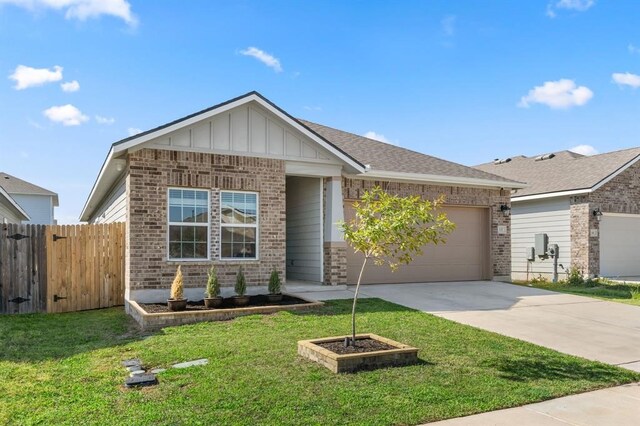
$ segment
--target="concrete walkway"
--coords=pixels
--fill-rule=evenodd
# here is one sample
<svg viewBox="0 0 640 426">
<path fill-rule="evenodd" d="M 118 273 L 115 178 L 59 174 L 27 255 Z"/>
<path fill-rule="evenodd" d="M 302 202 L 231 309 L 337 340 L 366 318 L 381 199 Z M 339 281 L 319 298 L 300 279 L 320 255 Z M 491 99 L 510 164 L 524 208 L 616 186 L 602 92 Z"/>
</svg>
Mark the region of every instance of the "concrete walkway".
<svg viewBox="0 0 640 426">
<path fill-rule="evenodd" d="M 544 346 L 561 352 L 603 362 L 640 372 L 640 307 L 496 282 L 459 282 L 445 283 L 378 285 L 361 287 L 361 297 L 376 297 L 451 320 Z M 574 395 L 520 407 L 438 422 L 432 425 L 514 425 L 524 426 L 579 425 L 597 426 L 604 425 L 640 425 L 640 383 Z M 319 293 L 302 293 L 307 296 L 321 300 L 353 298 L 353 288 Z"/>
</svg>

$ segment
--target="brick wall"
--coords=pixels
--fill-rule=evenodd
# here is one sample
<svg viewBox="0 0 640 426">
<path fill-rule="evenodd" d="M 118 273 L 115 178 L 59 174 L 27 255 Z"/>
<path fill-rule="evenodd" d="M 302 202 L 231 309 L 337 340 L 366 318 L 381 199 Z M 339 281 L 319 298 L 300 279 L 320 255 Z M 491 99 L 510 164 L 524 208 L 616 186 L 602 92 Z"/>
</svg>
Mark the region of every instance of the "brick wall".
<svg viewBox="0 0 640 426">
<path fill-rule="evenodd" d="M 284 161 L 271 159 L 164 150 L 144 149 L 130 154 L 128 160 L 127 194 L 129 199 L 127 215 L 128 219 L 126 276 L 130 290 L 151 289 L 169 289 L 178 265 L 182 265 L 186 287 L 204 287 L 206 283 L 206 273 L 212 263 L 216 265 L 222 286 L 233 286 L 238 268 L 242 264 L 249 285 L 266 285 L 271 271 L 274 267 L 279 270 L 284 282 L 285 256 L 285 182 Z M 167 207 L 169 187 L 177 187 L 209 189 L 211 221 L 210 232 L 210 254 L 212 261 L 167 261 Z M 237 261 L 217 261 L 219 255 L 219 230 L 220 210 L 219 199 L 221 190 L 243 190 L 259 192 L 259 260 Z"/>
<path fill-rule="evenodd" d="M 345 200 L 355 200 L 360 199 L 363 192 L 375 186 L 379 186 L 391 193 L 404 196 L 411 195 L 419 195 L 426 199 L 433 199 L 443 195 L 445 199 L 445 203 L 449 205 L 474 206 L 490 207 L 491 232 L 490 243 L 492 276 L 505 277 L 510 275 L 511 267 L 510 216 L 506 218 L 500 210 L 502 204 L 510 205 L 510 191 L 495 189 L 486 189 L 466 187 L 457 187 L 368 180 L 343 178 L 343 196 Z M 502 235 L 498 235 L 498 228 L 501 224 L 507 226 L 508 233 Z"/>
</svg>

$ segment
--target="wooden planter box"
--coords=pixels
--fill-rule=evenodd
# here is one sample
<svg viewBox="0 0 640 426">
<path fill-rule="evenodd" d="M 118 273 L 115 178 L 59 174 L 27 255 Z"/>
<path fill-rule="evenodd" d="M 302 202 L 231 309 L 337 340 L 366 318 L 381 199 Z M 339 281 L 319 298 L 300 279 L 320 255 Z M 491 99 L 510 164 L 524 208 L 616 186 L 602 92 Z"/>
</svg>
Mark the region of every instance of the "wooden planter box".
<svg viewBox="0 0 640 426">
<path fill-rule="evenodd" d="M 343 342 L 345 338 L 351 336 L 341 336 L 309 340 L 303 340 L 298 342 L 298 354 L 303 357 L 322 365 L 336 373 L 354 372 L 360 370 L 368 370 L 385 367 L 410 365 L 418 362 L 418 349 L 380 336 L 373 334 L 358 334 L 355 339 L 373 339 L 387 344 L 394 347 L 394 349 L 352 354 L 347 354 L 341 355 L 317 345 L 317 343 L 338 342 Z"/>
</svg>

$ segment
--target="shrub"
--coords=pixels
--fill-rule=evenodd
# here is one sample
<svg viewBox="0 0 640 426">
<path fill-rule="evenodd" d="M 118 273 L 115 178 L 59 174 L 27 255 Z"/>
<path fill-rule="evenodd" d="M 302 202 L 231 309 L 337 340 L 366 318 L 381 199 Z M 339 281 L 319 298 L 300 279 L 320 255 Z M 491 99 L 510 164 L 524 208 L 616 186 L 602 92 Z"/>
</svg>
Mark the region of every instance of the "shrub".
<svg viewBox="0 0 640 426">
<path fill-rule="evenodd" d="M 268 290 L 270 294 L 279 294 L 281 291 L 281 282 L 280 277 L 278 271 L 274 268 L 272 272 L 271 273 L 268 285 Z"/>
<path fill-rule="evenodd" d="M 235 291 L 238 296 L 244 296 L 246 293 L 246 280 L 242 267 L 240 267 L 236 277 L 236 282 L 234 287 Z"/>
<path fill-rule="evenodd" d="M 532 278 L 531 283 L 534 284 L 546 284 L 548 281 L 548 279 L 540 274 L 536 277 Z"/>
<path fill-rule="evenodd" d="M 181 271 L 181 266 L 178 266 L 176 274 L 171 287 L 170 295 L 170 299 L 176 300 L 180 300 L 184 299 L 183 279 L 183 275 Z"/>
<path fill-rule="evenodd" d="M 205 295 L 208 298 L 220 297 L 220 287 L 219 282 L 216 271 L 214 266 L 211 267 L 208 273 L 208 277 Z"/>
<path fill-rule="evenodd" d="M 567 284 L 573 286 L 583 286 L 585 283 L 582 273 L 577 267 L 573 266 L 569 269 L 567 276 Z"/>
</svg>

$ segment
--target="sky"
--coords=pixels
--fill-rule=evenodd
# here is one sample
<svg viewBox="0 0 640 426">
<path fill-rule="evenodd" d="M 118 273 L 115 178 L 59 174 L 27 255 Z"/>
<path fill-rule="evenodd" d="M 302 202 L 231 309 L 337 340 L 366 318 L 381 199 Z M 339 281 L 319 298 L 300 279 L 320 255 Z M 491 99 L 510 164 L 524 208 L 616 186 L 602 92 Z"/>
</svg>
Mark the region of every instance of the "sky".
<svg viewBox="0 0 640 426">
<path fill-rule="evenodd" d="M 36 0 L 0 0 L 0 170 L 59 193 L 61 206 L 55 210 L 59 223 L 75 223 L 112 143 L 140 131 L 146 130 L 256 89 L 291 115 L 467 165 L 474 165 L 500 158 L 574 149 L 587 155 L 640 146 L 640 2 L 634 0 L 422 1 L 320 1 Z"/>
</svg>

